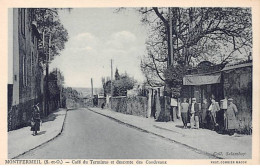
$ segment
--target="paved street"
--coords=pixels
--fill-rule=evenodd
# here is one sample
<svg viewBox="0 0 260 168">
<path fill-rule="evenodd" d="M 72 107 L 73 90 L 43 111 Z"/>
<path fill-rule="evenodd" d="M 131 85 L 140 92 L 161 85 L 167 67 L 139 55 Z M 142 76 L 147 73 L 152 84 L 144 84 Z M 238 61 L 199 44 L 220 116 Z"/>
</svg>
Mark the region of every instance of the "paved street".
<svg viewBox="0 0 260 168">
<path fill-rule="evenodd" d="M 209 156 L 195 152 L 186 147 L 171 142 L 150 134 L 128 127 L 106 117 L 92 112 L 86 109 L 80 109 L 76 110 L 72 110 L 68 111 L 63 132 L 60 136 L 46 144 L 27 153 L 18 159 L 31 159 L 94 159 L 153 159 L 205 159 L 209 158 Z"/>
</svg>

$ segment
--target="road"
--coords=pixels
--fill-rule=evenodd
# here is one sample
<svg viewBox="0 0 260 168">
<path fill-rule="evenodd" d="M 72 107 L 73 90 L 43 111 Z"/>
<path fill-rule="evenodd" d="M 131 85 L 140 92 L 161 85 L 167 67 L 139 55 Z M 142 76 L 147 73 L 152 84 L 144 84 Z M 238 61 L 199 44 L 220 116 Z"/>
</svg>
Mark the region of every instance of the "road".
<svg viewBox="0 0 260 168">
<path fill-rule="evenodd" d="M 31 151 L 19 157 L 18 159 L 207 159 L 210 157 L 204 154 L 197 153 L 186 147 L 166 140 L 151 134 L 143 132 L 134 128 L 132 128 L 100 115 L 86 109 L 80 109 L 76 110 L 71 110 L 67 112 L 63 133 L 55 139 L 46 144 Z"/>
</svg>

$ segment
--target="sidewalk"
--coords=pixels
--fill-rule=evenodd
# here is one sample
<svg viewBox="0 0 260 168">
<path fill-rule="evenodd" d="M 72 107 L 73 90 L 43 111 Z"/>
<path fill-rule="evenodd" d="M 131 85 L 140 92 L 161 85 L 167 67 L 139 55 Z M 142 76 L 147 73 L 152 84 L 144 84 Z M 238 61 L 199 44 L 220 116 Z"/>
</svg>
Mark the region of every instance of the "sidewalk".
<svg viewBox="0 0 260 168">
<path fill-rule="evenodd" d="M 43 121 L 41 128 L 41 129 L 38 134 L 39 135 L 34 136 L 32 135 L 32 131 L 30 131 L 30 126 L 22 128 L 17 130 L 9 131 L 8 134 L 8 159 L 15 158 L 20 155 L 41 145 L 53 139 L 60 134 L 63 128 L 63 124 L 66 116 L 66 110 L 64 109 L 60 109 L 52 113 L 46 118 L 42 119 Z"/>
<path fill-rule="evenodd" d="M 130 125 L 141 130 L 161 137 L 168 140 L 173 141 L 180 144 L 185 146 L 193 150 L 213 156 L 217 158 L 230 159 L 250 159 L 252 156 L 252 135 L 242 135 L 238 134 L 233 136 L 218 134 L 217 132 L 205 129 L 198 129 L 200 130 L 192 129 L 182 129 L 182 121 L 178 120 L 174 122 L 155 122 L 153 119 L 130 115 L 128 115 L 117 112 L 112 111 L 108 109 L 92 108 L 88 108 L 95 112 L 116 120 L 125 124 Z"/>
</svg>

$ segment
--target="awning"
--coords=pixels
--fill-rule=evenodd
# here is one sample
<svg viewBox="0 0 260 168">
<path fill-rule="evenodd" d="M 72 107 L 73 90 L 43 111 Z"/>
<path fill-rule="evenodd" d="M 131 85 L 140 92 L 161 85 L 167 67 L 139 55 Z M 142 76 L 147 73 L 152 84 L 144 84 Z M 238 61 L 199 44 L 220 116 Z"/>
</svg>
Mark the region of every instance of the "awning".
<svg viewBox="0 0 260 168">
<path fill-rule="evenodd" d="M 183 81 L 183 85 L 204 85 L 211 84 L 220 83 L 221 75 L 219 72 L 218 74 L 210 75 L 188 75 L 184 76 Z"/>
</svg>

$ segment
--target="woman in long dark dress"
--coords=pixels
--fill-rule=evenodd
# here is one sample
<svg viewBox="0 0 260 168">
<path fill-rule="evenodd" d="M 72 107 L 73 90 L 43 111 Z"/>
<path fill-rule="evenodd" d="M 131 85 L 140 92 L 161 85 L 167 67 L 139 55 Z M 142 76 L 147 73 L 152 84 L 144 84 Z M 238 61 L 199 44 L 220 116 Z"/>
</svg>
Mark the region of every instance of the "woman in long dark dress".
<svg viewBox="0 0 260 168">
<path fill-rule="evenodd" d="M 202 104 L 201 111 L 201 124 L 202 128 L 208 128 L 207 123 L 207 112 L 208 106 L 207 99 L 204 99 Z"/>
<path fill-rule="evenodd" d="M 41 121 L 40 116 L 39 107 L 36 105 L 34 105 L 33 110 L 31 122 L 31 131 L 33 131 L 33 134 L 34 136 L 37 135 L 37 131 L 40 131 L 40 125 Z"/>
</svg>

